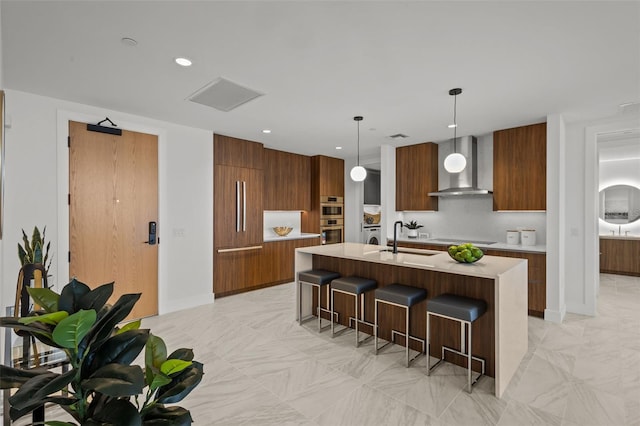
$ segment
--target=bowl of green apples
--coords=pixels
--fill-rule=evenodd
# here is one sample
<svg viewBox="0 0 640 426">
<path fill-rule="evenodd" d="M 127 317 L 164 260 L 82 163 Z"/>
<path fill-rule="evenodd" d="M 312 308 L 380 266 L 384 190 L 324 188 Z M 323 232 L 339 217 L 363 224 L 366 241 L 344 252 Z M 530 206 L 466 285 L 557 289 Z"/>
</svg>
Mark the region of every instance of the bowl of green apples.
<svg viewBox="0 0 640 426">
<path fill-rule="evenodd" d="M 448 247 L 448 253 L 450 257 L 460 263 L 474 263 L 483 257 L 484 255 L 483 251 L 477 247 L 470 243 L 465 243 L 458 245 L 452 245 Z"/>
</svg>

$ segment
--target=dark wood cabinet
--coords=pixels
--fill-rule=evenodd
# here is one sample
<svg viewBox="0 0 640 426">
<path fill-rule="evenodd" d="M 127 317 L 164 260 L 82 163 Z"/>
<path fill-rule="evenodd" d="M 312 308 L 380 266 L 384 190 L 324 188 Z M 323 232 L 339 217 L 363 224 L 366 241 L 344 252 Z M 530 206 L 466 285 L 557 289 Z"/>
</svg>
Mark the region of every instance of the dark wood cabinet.
<svg viewBox="0 0 640 426">
<path fill-rule="evenodd" d="M 438 145 L 430 142 L 396 148 L 396 211 L 438 211 L 438 198 L 427 194 L 438 190 Z"/>
<path fill-rule="evenodd" d="M 607 273 L 636 276 L 640 276 L 640 239 L 606 238 L 600 238 L 600 272 Z"/>
<path fill-rule="evenodd" d="M 309 210 L 302 213 L 301 218 L 302 232 L 315 233 L 320 233 L 320 200 L 322 196 L 333 196 L 344 197 L 344 187 L 345 171 L 344 160 L 325 156 L 318 155 L 310 157 L 311 167 L 311 184 L 310 188 L 311 202 L 311 206 Z"/>
<path fill-rule="evenodd" d="M 214 165 L 224 165 L 256 169 L 263 169 L 263 163 L 264 149 L 263 144 L 246 140 L 231 137 L 217 134 L 214 134 Z"/>
<path fill-rule="evenodd" d="M 295 248 L 313 246 L 320 244 L 320 237 L 313 238 L 268 242 L 264 244 L 262 260 L 263 281 L 272 285 L 294 281 L 295 261 Z"/>
<path fill-rule="evenodd" d="M 544 312 L 546 308 L 546 254 L 542 253 L 532 253 L 490 249 L 485 251 L 486 255 L 527 259 L 528 263 L 528 305 L 529 315 L 544 318 Z"/>
<path fill-rule="evenodd" d="M 311 163 L 310 157 L 292 153 L 265 148 L 264 153 L 264 210 L 309 210 L 311 205 L 310 184 L 311 171 L 310 167 Z"/>
<path fill-rule="evenodd" d="M 503 250 L 488 249 L 483 251 L 486 255 L 527 259 L 528 263 L 528 315 L 544 318 L 544 311 L 546 308 L 546 254 Z M 404 242 L 397 243 L 399 247 L 446 251 L 448 246 L 442 245 Z M 394 244 L 390 239 L 388 245 Z M 640 239 L 637 246 L 640 248 Z"/>
<path fill-rule="evenodd" d="M 234 248 L 261 245 L 263 240 L 263 210 L 262 206 L 263 190 L 263 170 L 217 165 L 215 169 L 214 188 L 214 207 L 215 211 L 214 224 L 214 234 L 215 248 Z"/>
<path fill-rule="evenodd" d="M 214 257 L 213 261 L 214 275 L 213 289 L 216 296 L 236 293 L 253 286 L 260 281 L 260 256 L 263 240 L 263 188 L 264 182 L 262 166 L 263 158 L 263 145 L 258 143 L 214 134 L 214 243 Z"/>
<path fill-rule="evenodd" d="M 506 210 L 546 210 L 546 123 L 541 123 L 497 131 L 493 135 L 493 211 Z"/>
<path fill-rule="evenodd" d="M 344 160 L 336 158 L 324 156 L 316 156 L 311 157 L 312 183 L 318 186 L 318 203 L 320 196 L 337 196 L 344 197 L 345 169 Z"/>
</svg>

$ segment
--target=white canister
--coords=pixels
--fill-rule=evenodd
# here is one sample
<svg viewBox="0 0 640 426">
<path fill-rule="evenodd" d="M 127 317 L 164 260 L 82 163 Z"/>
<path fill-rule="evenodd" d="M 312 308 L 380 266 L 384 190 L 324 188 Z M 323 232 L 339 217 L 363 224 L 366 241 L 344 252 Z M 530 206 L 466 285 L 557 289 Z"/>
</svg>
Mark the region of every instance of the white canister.
<svg viewBox="0 0 640 426">
<path fill-rule="evenodd" d="M 536 244 L 536 235 L 535 230 L 527 229 L 521 231 L 521 237 L 522 245 L 525 246 L 535 246 Z"/>
<path fill-rule="evenodd" d="M 512 245 L 516 245 L 520 244 L 520 231 L 514 230 L 507 230 L 507 244 Z"/>
</svg>

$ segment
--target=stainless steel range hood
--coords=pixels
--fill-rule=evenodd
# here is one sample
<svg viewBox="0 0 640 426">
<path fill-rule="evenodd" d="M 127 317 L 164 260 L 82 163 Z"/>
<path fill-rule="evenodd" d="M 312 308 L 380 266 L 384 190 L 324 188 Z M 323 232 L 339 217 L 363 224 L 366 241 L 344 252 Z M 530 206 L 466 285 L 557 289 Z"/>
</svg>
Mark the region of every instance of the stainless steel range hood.
<svg viewBox="0 0 640 426">
<path fill-rule="evenodd" d="M 464 170 L 459 173 L 447 173 L 450 178 L 449 188 L 440 190 L 436 192 L 432 192 L 427 195 L 432 196 L 444 197 L 455 196 L 478 195 L 492 194 L 492 190 L 482 189 L 477 187 L 477 177 L 478 173 L 477 166 L 477 139 L 473 136 L 465 136 L 456 139 L 456 152 L 463 154 L 467 160 L 467 164 Z M 440 144 L 440 146 L 450 144 L 453 146 L 453 139 Z M 443 168 L 442 163 L 438 166 Z"/>
</svg>

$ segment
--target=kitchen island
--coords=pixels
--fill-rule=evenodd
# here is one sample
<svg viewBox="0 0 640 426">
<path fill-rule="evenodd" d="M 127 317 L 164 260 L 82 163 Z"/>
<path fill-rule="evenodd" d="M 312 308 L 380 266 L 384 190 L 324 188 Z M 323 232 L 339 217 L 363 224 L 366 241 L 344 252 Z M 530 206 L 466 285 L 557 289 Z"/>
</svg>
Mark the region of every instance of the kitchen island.
<svg viewBox="0 0 640 426">
<path fill-rule="evenodd" d="M 426 250 L 415 250 L 394 254 L 385 246 L 350 243 L 296 248 L 295 273 L 311 269 L 325 269 L 337 272 L 344 276 L 355 275 L 376 280 L 379 288 L 396 282 L 426 289 L 428 299 L 443 293 L 451 293 L 481 299 L 487 301 L 487 311 L 473 325 L 473 354 L 486 360 L 486 374 L 495 378 L 495 395 L 500 398 L 527 351 L 528 343 L 527 298 L 527 261 L 522 259 L 486 256 L 474 264 L 460 264 L 451 259 L 446 252 Z M 460 348 L 460 327 L 455 323 L 435 317 L 432 321 L 431 356 L 439 357 L 442 345 Z M 379 338 L 391 340 L 391 329 L 404 331 L 404 311 L 398 307 L 379 305 Z M 411 335 L 424 340 L 426 332 L 426 301 L 413 307 L 411 314 Z M 347 325 L 349 316 L 354 316 L 353 298 L 345 295 L 335 294 L 335 310 L 340 312 L 340 324 Z M 303 317 L 315 311 L 318 301 L 309 289 L 303 287 L 302 304 Z M 364 320 L 374 323 L 374 292 L 369 292 L 365 298 Z M 461 357 L 447 355 L 447 360 L 464 366 L 466 361 Z M 415 350 L 423 350 L 418 342 L 411 340 L 409 345 Z M 360 330 L 373 334 L 372 328 L 363 325 Z M 395 342 L 404 346 L 403 337 L 396 337 Z M 326 294 L 321 294 L 322 305 L 326 307 Z"/>
</svg>

